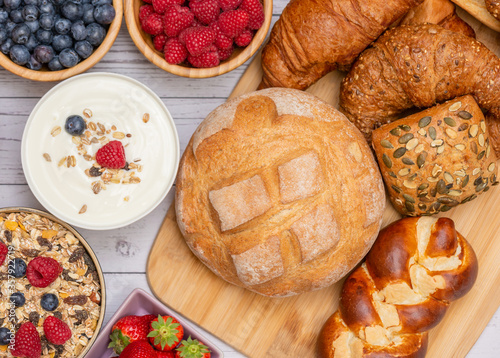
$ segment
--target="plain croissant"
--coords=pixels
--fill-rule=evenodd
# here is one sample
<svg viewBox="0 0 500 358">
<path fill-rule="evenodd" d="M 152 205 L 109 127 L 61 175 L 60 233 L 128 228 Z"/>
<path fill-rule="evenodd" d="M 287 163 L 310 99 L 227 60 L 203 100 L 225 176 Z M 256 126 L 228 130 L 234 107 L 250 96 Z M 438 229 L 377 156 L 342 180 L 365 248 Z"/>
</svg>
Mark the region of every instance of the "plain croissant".
<svg viewBox="0 0 500 358">
<path fill-rule="evenodd" d="M 269 40 L 262 53 L 262 66 L 264 74 L 259 88 L 274 87 L 284 87 L 300 89 L 305 89 L 325 75 L 336 68 L 350 65 L 360 53 L 390 25 L 401 17 L 411 8 L 423 2 L 423 0 L 386 0 L 382 1 L 364 0 L 338 0 L 334 1 L 316 0 L 292 0 L 283 11 L 282 15 L 273 28 Z"/>
<path fill-rule="evenodd" d="M 500 153 L 500 59 L 483 44 L 469 37 L 442 28 L 436 25 L 425 24 L 413 26 L 402 26 L 389 30 L 376 41 L 373 46 L 362 53 L 342 82 L 339 106 L 342 111 L 371 142 L 371 132 L 382 125 L 397 119 L 399 114 L 405 110 L 415 106 L 425 108 L 462 95 L 471 94 L 483 110 L 488 111 L 485 115 L 492 146 L 498 157 Z"/>
<path fill-rule="evenodd" d="M 471 246 L 455 229 L 453 221 L 447 218 L 420 217 L 402 219 L 392 224 L 381 231 L 364 264 L 356 269 L 345 281 L 342 290 L 339 310 L 328 319 L 320 334 L 318 347 L 320 358 L 349 358 L 374 357 L 397 358 L 424 357 L 427 349 L 428 331 L 440 322 L 451 302 L 465 295 L 472 287 L 477 276 L 478 268 L 477 258 Z"/>
</svg>

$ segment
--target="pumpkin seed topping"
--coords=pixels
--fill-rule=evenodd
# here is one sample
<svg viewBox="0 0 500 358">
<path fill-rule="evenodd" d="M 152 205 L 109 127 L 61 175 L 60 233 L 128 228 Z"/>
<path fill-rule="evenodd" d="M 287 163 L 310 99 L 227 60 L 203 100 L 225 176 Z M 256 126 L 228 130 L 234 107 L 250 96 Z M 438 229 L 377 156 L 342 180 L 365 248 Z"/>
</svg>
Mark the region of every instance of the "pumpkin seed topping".
<svg viewBox="0 0 500 358">
<path fill-rule="evenodd" d="M 395 128 L 390 131 L 390 132 L 392 135 L 397 136 L 399 137 L 401 134 L 401 129 L 398 127 Z"/>
<path fill-rule="evenodd" d="M 450 117 L 445 117 L 444 120 L 444 122 L 448 125 L 452 127 L 456 126 L 456 123 L 454 119 Z"/>
<path fill-rule="evenodd" d="M 384 139 L 383 141 L 382 139 L 380 143 L 382 147 L 390 149 L 393 149 L 394 147 L 389 141 Z"/>
<path fill-rule="evenodd" d="M 415 136 L 411 133 L 406 133 L 408 134 L 405 134 L 399 138 L 398 142 L 401 144 L 406 144 L 409 140 L 413 138 Z"/>
<path fill-rule="evenodd" d="M 409 158 L 406 157 L 402 159 L 402 162 L 407 165 L 414 165 L 415 163 Z"/>
<path fill-rule="evenodd" d="M 382 159 L 384 163 L 388 168 L 392 168 L 392 162 L 388 155 L 384 153 L 382 157 Z"/>
<path fill-rule="evenodd" d="M 429 127 L 428 132 L 429 132 L 429 136 L 430 136 L 432 140 L 436 140 L 436 134 L 437 136 L 436 130 L 433 126 Z"/>
<path fill-rule="evenodd" d="M 458 131 L 460 132 L 466 130 L 468 130 L 466 129 L 470 126 L 469 125 L 468 123 L 463 123 L 458 127 Z"/>
<path fill-rule="evenodd" d="M 459 113 L 458 111 L 458 116 L 463 119 L 468 120 L 472 118 L 472 114 L 466 111 L 460 111 Z"/>
<path fill-rule="evenodd" d="M 398 193 L 401 193 L 402 191 L 400 188 L 394 185 L 391 185 L 392 189 Z"/>
<path fill-rule="evenodd" d="M 406 152 L 406 148 L 405 147 L 401 147 L 397 149 L 396 149 L 393 154 L 394 159 L 395 158 L 399 158 L 403 156 Z"/>
<path fill-rule="evenodd" d="M 421 128 L 423 128 L 430 124 L 432 118 L 429 116 L 425 116 L 419 120 L 418 125 Z"/>
<path fill-rule="evenodd" d="M 417 165 L 420 169 L 421 168 L 424 166 L 427 155 L 427 152 L 423 151 L 417 158 Z"/>
<path fill-rule="evenodd" d="M 388 175 L 394 178 L 397 178 L 397 176 L 394 172 L 390 171 L 389 170 Z"/>
<path fill-rule="evenodd" d="M 466 175 L 464 179 L 463 180 L 461 187 L 462 186 L 463 189 L 468 183 L 469 181 L 469 175 Z"/>
<path fill-rule="evenodd" d="M 478 160 L 481 160 L 484 156 L 486 152 L 485 150 L 484 150 L 480 152 L 477 157 Z"/>
<path fill-rule="evenodd" d="M 443 179 L 440 179 L 437 183 L 436 188 L 438 193 L 443 195 L 448 194 L 449 190 L 446 186 L 446 185 Z"/>
<path fill-rule="evenodd" d="M 472 152 L 476 154 L 478 153 L 478 149 L 477 144 L 476 142 L 471 142 L 470 147 Z"/>
<path fill-rule="evenodd" d="M 407 132 L 409 132 L 411 129 L 412 128 L 408 125 L 405 124 L 398 126 L 403 130 Z"/>
</svg>

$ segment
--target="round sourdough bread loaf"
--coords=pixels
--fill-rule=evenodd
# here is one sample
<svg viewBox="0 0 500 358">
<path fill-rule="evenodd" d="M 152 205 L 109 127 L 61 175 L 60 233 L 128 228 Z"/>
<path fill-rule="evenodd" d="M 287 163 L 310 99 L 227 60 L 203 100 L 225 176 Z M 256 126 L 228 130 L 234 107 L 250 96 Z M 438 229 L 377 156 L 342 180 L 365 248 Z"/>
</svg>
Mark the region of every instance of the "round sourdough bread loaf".
<svg viewBox="0 0 500 358">
<path fill-rule="evenodd" d="M 382 179 L 370 149 L 360 132 L 336 109 L 312 95 L 298 90 L 272 88 L 247 94 L 229 101 L 215 109 L 199 126 L 188 145 L 181 161 L 176 190 L 176 213 L 179 227 L 193 253 L 216 274 L 229 282 L 267 296 L 288 296 L 322 288 L 332 284 L 348 273 L 367 253 L 378 234 L 385 205 L 385 196 Z"/>
</svg>

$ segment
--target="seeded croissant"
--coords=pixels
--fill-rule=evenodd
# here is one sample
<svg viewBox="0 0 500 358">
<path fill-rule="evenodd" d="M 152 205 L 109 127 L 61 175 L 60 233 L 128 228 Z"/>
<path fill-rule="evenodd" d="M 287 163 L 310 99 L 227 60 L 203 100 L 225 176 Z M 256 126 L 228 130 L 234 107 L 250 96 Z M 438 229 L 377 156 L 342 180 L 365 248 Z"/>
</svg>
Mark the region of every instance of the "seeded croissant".
<svg viewBox="0 0 500 358">
<path fill-rule="evenodd" d="M 350 65 L 360 53 L 390 25 L 401 17 L 411 8 L 423 2 L 423 0 L 386 0 L 382 1 L 364 0 L 340 0 L 332 1 L 318 0 L 292 0 L 286 7 L 272 30 L 269 41 L 262 51 L 262 65 L 264 74 L 260 88 L 273 87 L 284 87 L 300 89 L 305 89 L 329 72 L 341 67 Z"/>
<path fill-rule="evenodd" d="M 358 128 L 370 142 L 372 131 L 384 124 L 396 120 L 401 112 L 412 107 L 430 107 L 436 104 L 462 95 L 471 94 L 482 109 L 486 111 L 486 118 L 492 146 L 498 156 L 500 156 L 500 59 L 483 44 L 472 38 L 444 29 L 438 25 L 424 24 L 426 25 L 402 26 L 389 30 L 376 41 L 373 46 L 362 53 L 342 82 L 340 92 L 340 109 Z"/>
<path fill-rule="evenodd" d="M 420 217 L 402 219 L 392 224 L 381 231 L 365 262 L 348 277 L 344 283 L 341 295 L 339 310 L 327 320 L 320 334 L 319 341 L 319 354 L 321 358 L 345 358 L 376 357 L 395 358 L 424 357 L 427 349 L 428 331 L 441 321 L 450 303 L 465 295 L 472 287 L 476 279 L 478 270 L 477 259 L 471 246 L 455 229 L 453 221 L 447 218 Z"/>
</svg>

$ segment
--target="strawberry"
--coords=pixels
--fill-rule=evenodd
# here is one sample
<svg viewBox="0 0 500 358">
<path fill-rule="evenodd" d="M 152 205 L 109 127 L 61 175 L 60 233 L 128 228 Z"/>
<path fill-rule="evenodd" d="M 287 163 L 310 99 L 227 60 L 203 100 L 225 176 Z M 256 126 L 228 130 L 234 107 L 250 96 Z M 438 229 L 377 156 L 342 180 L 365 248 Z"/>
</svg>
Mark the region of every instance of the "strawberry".
<svg viewBox="0 0 500 358">
<path fill-rule="evenodd" d="M 195 67 L 200 68 L 206 68 L 218 66 L 220 62 L 218 51 L 215 46 L 211 46 L 209 50 L 205 52 L 198 56 L 194 56 L 188 55 L 188 62 Z"/>
<path fill-rule="evenodd" d="M 198 340 L 196 339 L 192 339 L 190 335 L 187 340 L 183 340 L 180 345 L 176 350 L 175 358 L 210 358 L 211 356 L 210 349 L 209 351 L 208 347 Z"/>
<path fill-rule="evenodd" d="M 216 35 L 215 41 L 214 43 L 217 48 L 222 50 L 222 49 L 226 50 L 230 48 L 232 48 L 233 43 L 232 39 L 224 35 L 220 29 L 220 27 L 217 22 L 212 22 L 209 27 L 213 30 L 215 31 Z"/>
<path fill-rule="evenodd" d="M 113 348 L 116 354 L 120 354 L 130 343 L 143 340 L 147 340 L 147 336 L 150 330 L 150 325 L 155 316 L 153 315 L 146 315 L 144 316 L 126 316 L 120 319 L 113 325 L 110 337 L 111 341 L 108 346 L 108 348 Z"/>
<path fill-rule="evenodd" d="M 184 329 L 176 319 L 170 316 L 164 316 L 158 315 L 158 318 L 152 321 L 151 326 L 152 327 L 150 332 L 148 335 L 150 343 L 154 346 L 155 349 L 163 351 L 168 351 L 173 349 L 183 339 Z"/>
<path fill-rule="evenodd" d="M 166 43 L 164 47 L 165 60 L 171 64 L 180 64 L 186 59 L 188 54 L 187 50 L 183 44 L 176 38 L 170 38 Z"/>
<path fill-rule="evenodd" d="M 152 5 L 142 5 L 139 10 L 139 19 L 142 26 L 143 21 L 150 15 L 154 13 L 154 9 Z"/>
<path fill-rule="evenodd" d="M 175 353 L 171 351 L 156 351 L 157 355 L 156 357 L 159 358 L 175 358 Z"/>
<path fill-rule="evenodd" d="M 55 259 L 47 257 L 37 257 L 32 260 L 28 263 L 26 272 L 26 276 L 31 285 L 35 287 L 44 288 L 48 286 L 56 280 L 63 269 L 59 263 Z"/>
<path fill-rule="evenodd" d="M 216 36 L 215 32 L 211 29 L 207 27 L 196 27 L 184 36 L 185 45 L 188 51 L 191 56 L 198 56 L 207 51 L 209 47 L 213 44 Z"/>
<path fill-rule="evenodd" d="M 246 11 L 249 15 L 248 28 L 252 30 L 256 30 L 260 28 L 264 21 L 265 17 L 262 3 L 258 0 L 243 0 L 241 4 L 240 9 Z"/>
<path fill-rule="evenodd" d="M 53 316 L 48 316 L 45 320 L 43 324 L 44 333 L 48 341 L 53 344 L 57 345 L 61 345 L 68 341 L 71 338 L 72 334 L 71 330 L 66 323 L 58 318 Z"/>
<path fill-rule="evenodd" d="M 237 36 L 234 41 L 237 46 L 242 47 L 246 47 L 251 41 L 253 37 L 253 35 L 252 31 L 248 30 L 245 30 Z"/>
<path fill-rule="evenodd" d="M 185 1 L 183 0 L 152 0 L 152 4 L 156 13 L 163 14 L 164 14 L 168 7 L 176 4 L 180 5 Z"/>
<path fill-rule="evenodd" d="M 248 23 L 249 19 L 249 14 L 242 10 L 232 10 L 221 13 L 219 17 L 219 25 L 221 30 L 223 34 L 231 38 L 237 37 L 246 27 Z"/>
<path fill-rule="evenodd" d="M 242 0 L 218 0 L 220 8 L 224 11 L 233 10 L 237 8 L 241 5 Z"/>
<path fill-rule="evenodd" d="M 234 47 L 232 46 L 228 49 L 217 49 L 218 54 L 220 62 L 221 61 L 223 61 L 229 58 L 232 54 L 234 50 Z"/>
<path fill-rule="evenodd" d="M 191 0 L 189 4 L 190 7 L 195 16 L 202 24 L 207 25 L 215 21 L 220 12 L 219 4 L 218 4 L 217 0 Z"/>
<path fill-rule="evenodd" d="M 0 242 L 0 266 L 3 265 L 4 262 L 8 254 L 8 247 L 2 242 Z"/>
<path fill-rule="evenodd" d="M 174 37 L 178 36 L 181 31 L 189 27 L 193 23 L 194 19 L 194 15 L 191 10 L 187 7 L 182 7 L 179 5 L 172 5 L 166 10 L 164 17 L 164 31 L 166 35 L 170 37 Z"/>
<path fill-rule="evenodd" d="M 30 322 L 26 322 L 21 325 L 15 336 L 13 341 L 14 345 L 11 351 L 12 356 L 16 357 L 35 358 L 39 358 L 42 352 L 41 341 L 40 337 L 37 331 L 35 326 Z"/>
<path fill-rule="evenodd" d="M 163 49 L 167 40 L 167 36 L 164 34 L 159 34 L 153 38 L 153 42 L 154 46 L 157 51 L 163 51 Z"/>
<path fill-rule="evenodd" d="M 140 340 L 131 343 L 126 347 L 120 355 L 119 358 L 157 358 L 157 353 L 149 343 L 147 340 Z"/>
<path fill-rule="evenodd" d="M 96 154 L 96 161 L 100 166 L 112 169 L 119 169 L 123 168 L 126 164 L 125 153 L 124 148 L 121 142 L 114 140 L 116 141 L 111 141 L 99 149 Z"/>
<path fill-rule="evenodd" d="M 157 35 L 162 33 L 163 31 L 163 20 L 162 15 L 155 13 L 153 13 L 145 18 L 141 24 L 142 29 L 147 33 L 151 35 Z"/>
</svg>

